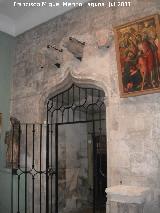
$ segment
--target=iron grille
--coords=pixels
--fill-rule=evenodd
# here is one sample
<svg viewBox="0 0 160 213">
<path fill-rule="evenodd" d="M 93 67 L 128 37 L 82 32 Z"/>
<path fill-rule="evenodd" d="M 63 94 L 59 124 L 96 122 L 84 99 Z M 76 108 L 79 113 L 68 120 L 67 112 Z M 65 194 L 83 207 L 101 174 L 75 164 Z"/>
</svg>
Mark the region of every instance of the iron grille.
<svg viewBox="0 0 160 213">
<path fill-rule="evenodd" d="M 61 125 L 68 125 L 90 123 L 91 125 L 91 132 L 88 132 L 91 136 L 93 143 L 93 198 L 91 202 L 93 213 L 98 212 L 104 212 L 105 200 L 104 188 L 106 187 L 107 172 L 106 155 L 107 151 L 105 146 L 106 140 L 105 121 L 106 117 L 104 99 L 104 92 L 98 89 L 87 87 L 87 88 L 72 84 L 70 88 L 48 99 L 47 108 L 47 120 L 46 125 L 42 124 L 20 124 L 17 126 L 13 125 L 12 142 L 12 160 L 11 158 L 12 171 L 11 213 L 61 213 L 59 210 L 59 186 L 60 188 L 59 179 L 60 178 L 59 171 L 59 129 Z M 18 158 L 17 162 L 14 162 L 15 148 L 15 140 L 14 142 L 15 135 L 18 135 L 18 143 L 17 148 Z M 99 199 L 101 195 L 104 199 Z"/>
</svg>

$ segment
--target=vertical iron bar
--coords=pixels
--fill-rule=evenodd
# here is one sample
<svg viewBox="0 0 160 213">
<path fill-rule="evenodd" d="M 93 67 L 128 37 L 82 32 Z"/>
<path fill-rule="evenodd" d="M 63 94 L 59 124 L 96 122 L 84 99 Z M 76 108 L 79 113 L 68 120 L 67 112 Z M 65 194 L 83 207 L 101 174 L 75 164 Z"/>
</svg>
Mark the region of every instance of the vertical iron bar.
<svg viewBox="0 0 160 213">
<path fill-rule="evenodd" d="M 96 145 L 95 141 L 96 143 L 95 138 L 95 128 L 94 115 L 93 96 L 93 88 L 91 89 L 92 99 L 92 114 L 93 130 L 93 213 L 95 213 L 96 203 L 95 204 L 96 200 L 96 187 L 95 189 L 96 185 Z"/>
<path fill-rule="evenodd" d="M 33 133 L 32 138 L 33 142 L 32 140 L 33 144 L 32 143 L 33 147 L 33 151 L 32 164 L 32 169 L 34 169 L 35 164 L 34 166 L 34 161 L 35 155 L 34 157 L 35 153 L 35 124 L 33 124 L 32 135 Z M 34 213 L 34 175 L 32 175 L 32 213 Z"/>
<path fill-rule="evenodd" d="M 27 213 L 27 158 L 28 146 L 27 145 L 28 141 L 27 140 L 28 140 L 27 136 L 28 132 L 28 125 L 26 124 L 26 141 L 25 156 L 25 213 Z"/>
<path fill-rule="evenodd" d="M 107 130 L 106 132 L 106 189 L 108 186 L 108 150 L 107 137 Z M 106 131 L 107 129 L 107 124 L 105 119 L 104 123 L 105 121 L 105 126 L 104 124 Z M 105 107 L 105 115 L 107 119 L 107 111 Z M 107 201 L 107 195 L 106 197 L 106 203 Z M 105 103 L 104 106 L 106 107 Z"/>
<path fill-rule="evenodd" d="M 92 121 L 94 121 L 94 106 L 93 103 L 94 105 L 93 100 L 93 89 L 91 89 L 92 99 Z M 95 124 L 94 123 L 94 125 L 95 125 Z"/>
<path fill-rule="evenodd" d="M 41 178 L 42 172 L 41 174 L 42 170 L 41 166 L 42 168 L 41 164 L 42 152 L 42 124 L 40 124 L 40 213 L 41 213 L 42 209 L 41 203 L 42 203 L 41 193 L 42 193 L 41 186 L 42 180 L 42 176 Z"/>
<path fill-rule="evenodd" d="M 85 99 L 87 103 L 87 89 L 85 89 Z M 88 111 L 86 109 L 86 122 L 88 117 L 87 114 L 88 116 Z"/>
<path fill-rule="evenodd" d="M 47 107 L 47 119 L 46 134 L 46 213 L 49 213 L 49 179 L 48 175 L 49 161 L 49 122 L 48 115 L 49 117 L 48 113 L 49 115 L 48 108 L 48 104 Z"/>
<path fill-rule="evenodd" d="M 20 213 L 20 175 L 18 175 L 18 212 L 16 213 Z"/>
<path fill-rule="evenodd" d="M 62 94 L 62 106 L 64 106 L 64 91 Z M 64 111 L 62 109 L 62 122 L 63 124 L 64 116 Z"/>
<path fill-rule="evenodd" d="M 35 179 L 33 174 L 32 177 L 32 213 L 34 213 L 34 179 Z"/>
<path fill-rule="evenodd" d="M 53 112 L 51 115 L 51 149 L 50 147 L 51 151 L 50 149 L 51 153 L 51 170 L 53 167 Z M 51 213 L 53 212 L 53 188 L 52 190 L 53 185 L 52 182 L 53 184 L 53 179 L 52 174 L 50 178 L 51 178 Z"/>
<path fill-rule="evenodd" d="M 96 211 L 96 187 L 95 189 L 96 185 L 96 147 L 95 132 L 95 123 L 93 119 L 93 136 L 92 134 L 93 140 L 93 213 L 97 212 Z"/>
<path fill-rule="evenodd" d="M 74 106 L 75 98 L 74 95 L 75 97 L 74 85 L 73 83 L 73 106 Z M 73 113 L 73 123 L 75 120 L 75 111 L 73 107 L 73 111 L 72 109 Z"/>
<path fill-rule="evenodd" d="M 18 167 L 20 170 L 20 149 L 21 135 L 21 124 L 19 124 L 19 129 L 18 142 Z"/>
<path fill-rule="evenodd" d="M 79 87 L 79 122 L 81 119 L 81 113 L 80 102 L 81 92 Z"/>
<path fill-rule="evenodd" d="M 56 124 L 55 127 L 55 213 L 58 213 L 58 125 Z M 56 104 L 58 107 L 58 98 Z M 58 119 L 56 119 L 56 122 L 57 124 Z M 58 110 L 57 111 L 58 113 Z M 58 117 L 58 114 L 57 115 Z"/>
<path fill-rule="evenodd" d="M 34 169 L 34 161 L 35 147 L 34 145 L 35 141 L 35 125 L 34 123 L 32 129 L 33 127 L 32 132 L 33 135 L 32 136 L 32 141 L 33 145 L 32 143 L 32 149 L 33 153 L 31 154 L 33 154 L 32 161 L 32 169 Z"/>
<path fill-rule="evenodd" d="M 58 213 L 58 124 L 56 124 L 55 127 L 55 163 L 56 167 L 55 182 L 55 213 Z"/>
<path fill-rule="evenodd" d="M 68 109 L 67 122 L 69 122 L 69 107 Z M 68 107 L 69 105 L 69 89 L 68 91 Z"/>
<path fill-rule="evenodd" d="M 58 123 L 58 94 L 56 97 L 56 123 Z"/>
<path fill-rule="evenodd" d="M 11 213 L 13 213 L 13 176 L 14 178 L 13 173 L 13 142 L 14 138 L 13 140 L 14 136 L 14 124 L 12 127 L 12 163 L 11 168 L 12 166 L 12 172 L 11 185 Z"/>
</svg>

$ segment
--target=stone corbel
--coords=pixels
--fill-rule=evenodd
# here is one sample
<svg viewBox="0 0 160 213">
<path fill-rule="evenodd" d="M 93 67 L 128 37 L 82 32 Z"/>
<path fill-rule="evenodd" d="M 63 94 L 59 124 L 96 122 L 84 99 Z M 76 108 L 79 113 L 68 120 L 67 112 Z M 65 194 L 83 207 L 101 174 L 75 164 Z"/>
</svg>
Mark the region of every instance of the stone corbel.
<svg viewBox="0 0 160 213">
<path fill-rule="evenodd" d="M 57 45 L 52 45 L 48 44 L 48 45 L 40 50 L 37 56 L 38 57 L 37 62 L 40 65 L 41 69 L 42 69 L 46 67 L 51 67 L 60 68 L 63 62 L 63 49 L 60 49 L 55 46 Z"/>
<path fill-rule="evenodd" d="M 55 46 L 57 45 L 47 45 L 47 47 L 49 55 L 49 57 L 51 53 L 51 57 L 55 66 L 58 68 L 60 68 L 63 61 L 63 54 L 62 56 L 63 49 L 60 49 Z"/>
<path fill-rule="evenodd" d="M 81 61 L 82 61 L 84 48 L 85 46 L 85 42 L 82 42 L 76 39 L 77 38 L 69 37 L 69 39 L 65 44 L 65 48 L 71 53 L 72 53 L 75 58 Z"/>
</svg>

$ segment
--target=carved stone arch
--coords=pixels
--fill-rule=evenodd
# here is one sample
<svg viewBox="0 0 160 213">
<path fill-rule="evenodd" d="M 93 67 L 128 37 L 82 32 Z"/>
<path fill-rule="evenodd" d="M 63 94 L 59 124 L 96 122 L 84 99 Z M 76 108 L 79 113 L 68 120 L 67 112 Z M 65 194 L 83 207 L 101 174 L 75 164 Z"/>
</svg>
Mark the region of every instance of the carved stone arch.
<svg viewBox="0 0 160 213">
<path fill-rule="evenodd" d="M 46 117 L 46 107 L 48 99 L 65 90 L 69 87 L 74 83 L 82 86 L 93 87 L 104 91 L 105 95 L 104 100 L 105 105 L 107 106 L 108 102 L 108 98 L 109 98 L 108 94 L 108 90 L 103 82 L 98 81 L 98 80 L 86 77 L 80 76 L 76 76 L 69 68 L 62 77 L 58 76 L 56 83 L 51 87 L 44 90 L 42 95 L 41 96 L 39 104 L 40 108 L 40 122 L 44 122 Z"/>
</svg>

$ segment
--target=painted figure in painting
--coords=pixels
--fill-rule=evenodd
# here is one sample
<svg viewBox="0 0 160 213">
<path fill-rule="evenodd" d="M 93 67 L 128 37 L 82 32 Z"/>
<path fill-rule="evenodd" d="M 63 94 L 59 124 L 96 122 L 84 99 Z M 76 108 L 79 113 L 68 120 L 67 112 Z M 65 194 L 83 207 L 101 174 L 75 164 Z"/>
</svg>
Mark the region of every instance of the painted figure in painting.
<svg viewBox="0 0 160 213">
<path fill-rule="evenodd" d="M 6 132 L 5 140 L 5 144 L 7 144 L 6 159 L 6 167 L 11 168 L 13 164 L 13 168 L 17 168 L 18 166 L 19 150 L 19 145 L 21 132 L 20 127 L 20 123 L 16 118 L 12 117 L 10 118 L 11 126 L 11 130 Z M 13 155 L 12 153 L 13 150 Z"/>
<path fill-rule="evenodd" d="M 159 40 L 155 21 L 154 17 L 151 18 L 144 21 L 136 22 L 128 26 L 121 28 L 117 29 L 118 43 L 120 56 L 120 60 L 122 81 L 123 93 L 129 93 L 138 91 L 142 91 L 152 89 L 156 89 L 160 88 L 160 44 Z"/>
</svg>

